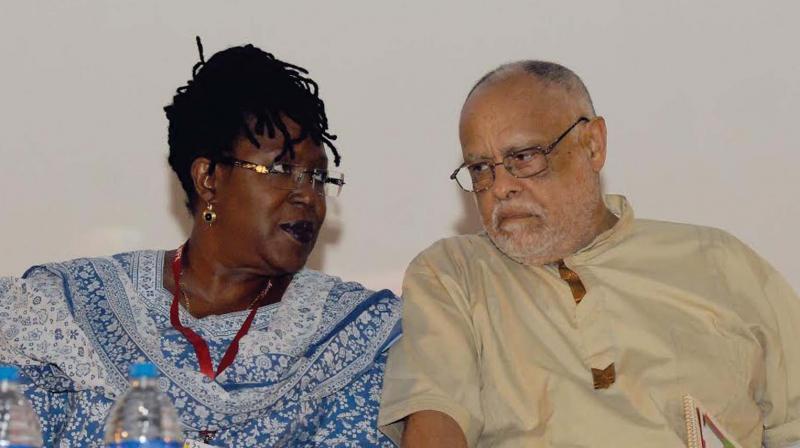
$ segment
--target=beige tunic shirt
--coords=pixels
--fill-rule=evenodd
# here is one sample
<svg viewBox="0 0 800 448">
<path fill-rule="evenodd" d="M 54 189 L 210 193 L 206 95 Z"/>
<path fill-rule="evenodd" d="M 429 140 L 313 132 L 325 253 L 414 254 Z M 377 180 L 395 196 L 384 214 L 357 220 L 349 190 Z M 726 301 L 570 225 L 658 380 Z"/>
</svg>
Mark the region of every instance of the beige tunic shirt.
<svg viewBox="0 0 800 448">
<path fill-rule="evenodd" d="M 554 266 L 536 267 L 519 264 L 502 255 L 483 234 L 442 239 L 421 253 L 409 266 L 404 283 L 403 338 L 391 351 L 385 378 L 380 423 L 387 434 L 399 443 L 403 418 L 419 410 L 437 410 L 454 417 L 472 447 L 685 447 L 682 396 L 688 393 L 698 399 L 744 447 L 781 447 L 800 441 L 800 301 L 781 276 L 749 248 L 722 230 L 688 225 L 635 219 L 630 207 L 622 196 L 607 196 L 607 205 L 620 219 L 616 226 L 564 262 L 579 276 L 587 291 L 579 306 Z M 616 381 L 606 389 L 594 389 L 591 368 L 602 369 L 615 365 Z"/>
</svg>

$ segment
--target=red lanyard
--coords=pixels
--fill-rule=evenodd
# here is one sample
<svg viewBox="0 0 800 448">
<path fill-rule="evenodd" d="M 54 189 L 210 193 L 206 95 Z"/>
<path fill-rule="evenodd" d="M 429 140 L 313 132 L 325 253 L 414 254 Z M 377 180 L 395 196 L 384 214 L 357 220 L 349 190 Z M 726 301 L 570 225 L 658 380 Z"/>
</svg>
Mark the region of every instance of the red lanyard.
<svg viewBox="0 0 800 448">
<path fill-rule="evenodd" d="M 213 380 L 222 372 L 234 362 L 239 349 L 239 342 L 242 337 L 247 334 L 258 309 L 257 307 L 253 307 L 244 322 L 227 349 L 215 373 L 214 371 L 208 345 L 204 339 L 191 329 L 182 325 L 179 316 L 179 300 L 181 292 L 180 279 L 182 272 L 182 260 L 184 249 L 183 245 L 176 250 L 172 265 L 172 270 L 175 287 L 175 291 L 170 310 L 170 321 L 174 328 L 182 334 L 194 347 L 201 373 Z M 265 289 L 269 289 L 271 285 L 270 281 Z"/>
</svg>

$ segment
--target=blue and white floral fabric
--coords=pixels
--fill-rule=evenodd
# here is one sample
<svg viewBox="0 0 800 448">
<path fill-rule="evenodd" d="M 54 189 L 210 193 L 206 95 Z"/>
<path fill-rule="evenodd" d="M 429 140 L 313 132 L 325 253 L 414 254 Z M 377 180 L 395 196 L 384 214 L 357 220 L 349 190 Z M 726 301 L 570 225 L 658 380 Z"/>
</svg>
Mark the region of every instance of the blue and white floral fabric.
<svg viewBox="0 0 800 448">
<path fill-rule="evenodd" d="M 394 446 L 377 429 L 377 414 L 388 347 L 399 337 L 400 300 L 389 291 L 372 292 L 359 285 L 307 269 L 297 273 L 279 303 L 259 309 L 249 333 L 241 340 L 239 353 L 234 363 L 213 381 L 200 374 L 193 347 L 170 325 L 169 312 L 172 296 L 162 285 L 164 251 L 138 251 L 105 258 L 82 259 L 33 267 L 21 278 L 0 278 L 0 362 L 21 365 L 25 390 L 41 417 L 48 447 L 100 447 L 104 421 L 112 402 L 128 388 L 126 373 L 130 363 L 152 361 L 161 371 L 160 385 L 176 406 L 188 437 L 200 439 L 200 430 L 216 432 L 210 444 L 227 447 Z M 247 311 L 196 319 L 181 309 L 180 320 L 208 341 L 215 367 L 247 315 Z"/>
</svg>

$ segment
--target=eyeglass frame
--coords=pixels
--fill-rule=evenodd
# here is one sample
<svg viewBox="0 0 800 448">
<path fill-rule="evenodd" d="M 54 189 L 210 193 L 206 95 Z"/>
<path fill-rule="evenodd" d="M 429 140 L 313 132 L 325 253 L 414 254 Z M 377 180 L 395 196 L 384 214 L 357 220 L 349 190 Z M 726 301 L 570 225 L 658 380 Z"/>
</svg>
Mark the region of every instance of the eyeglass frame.
<svg viewBox="0 0 800 448">
<path fill-rule="evenodd" d="M 296 172 L 303 175 L 296 183 L 295 187 L 291 189 L 282 189 L 286 191 L 292 191 L 300 188 L 306 175 L 314 182 L 313 175 L 322 172 L 326 173 L 326 179 L 321 184 L 329 183 L 337 186 L 341 189 L 345 184 L 343 173 L 335 172 L 342 175 L 341 179 L 332 178 L 327 176 L 330 171 L 326 169 L 321 169 L 317 168 L 298 171 L 292 170 L 288 173 L 274 170 L 275 165 L 287 165 L 296 168 L 303 168 L 301 166 L 283 162 L 274 162 L 269 165 L 264 165 L 232 157 L 225 157 L 216 162 L 220 164 L 224 164 L 249 170 L 261 175 L 282 174 L 287 174 L 292 175 Z M 320 196 L 326 196 L 323 189 Z M 280 187 L 275 187 L 281 189 Z"/>
<path fill-rule="evenodd" d="M 485 161 L 469 163 L 465 162 L 453 171 L 449 178 L 456 181 L 457 185 L 463 190 L 467 192 L 476 193 L 484 192 L 492 187 L 496 179 L 496 166 L 503 165 L 506 170 L 510 174 L 516 178 L 520 179 L 533 177 L 545 171 L 549 165 L 548 155 L 554 151 L 559 143 L 579 124 L 585 122 L 592 122 L 587 116 L 581 116 L 550 144 L 544 147 L 537 145 L 520 149 L 509 153 L 504 156 L 501 162 L 497 162 Z M 458 172 L 462 169 L 480 163 L 487 163 L 492 173 L 492 183 L 486 187 L 479 190 L 469 190 L 463 187 L 457 178 Z M 547 164 L 543 169 L 535 173 L 524 176 L 517 176 L 509 167 L 505 162 L 510 158 L 522 152 L 531 150 L 544 156 Z"/>
</svg>

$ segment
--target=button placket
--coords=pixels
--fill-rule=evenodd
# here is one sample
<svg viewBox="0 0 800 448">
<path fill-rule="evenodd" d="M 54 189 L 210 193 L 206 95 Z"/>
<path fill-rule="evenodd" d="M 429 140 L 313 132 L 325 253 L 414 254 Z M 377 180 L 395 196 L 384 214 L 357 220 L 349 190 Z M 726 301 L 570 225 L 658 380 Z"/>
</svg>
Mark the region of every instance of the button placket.
<svg viewBox="0 0 800 448">
<path fill-rule="evenodd" d="M 592 374 L 593 385 L 594 389 L 608 389 L 616 380 L 616 367 L 614 363 L 614 353 L 611 331 L 608 327 L 608 322 L 603 319 L 603 301 L 601 297 L 594 296 L 581 305 L 587 294 L 587 289 L 579 274 L 569 267 L 562 259 L 558 264 L 558 271 L 561 278 L 570 287 L 575 303 L 575 316 L 576 328 L 582 341 L 586 357 L 585 361 Z"/>
</svg>

